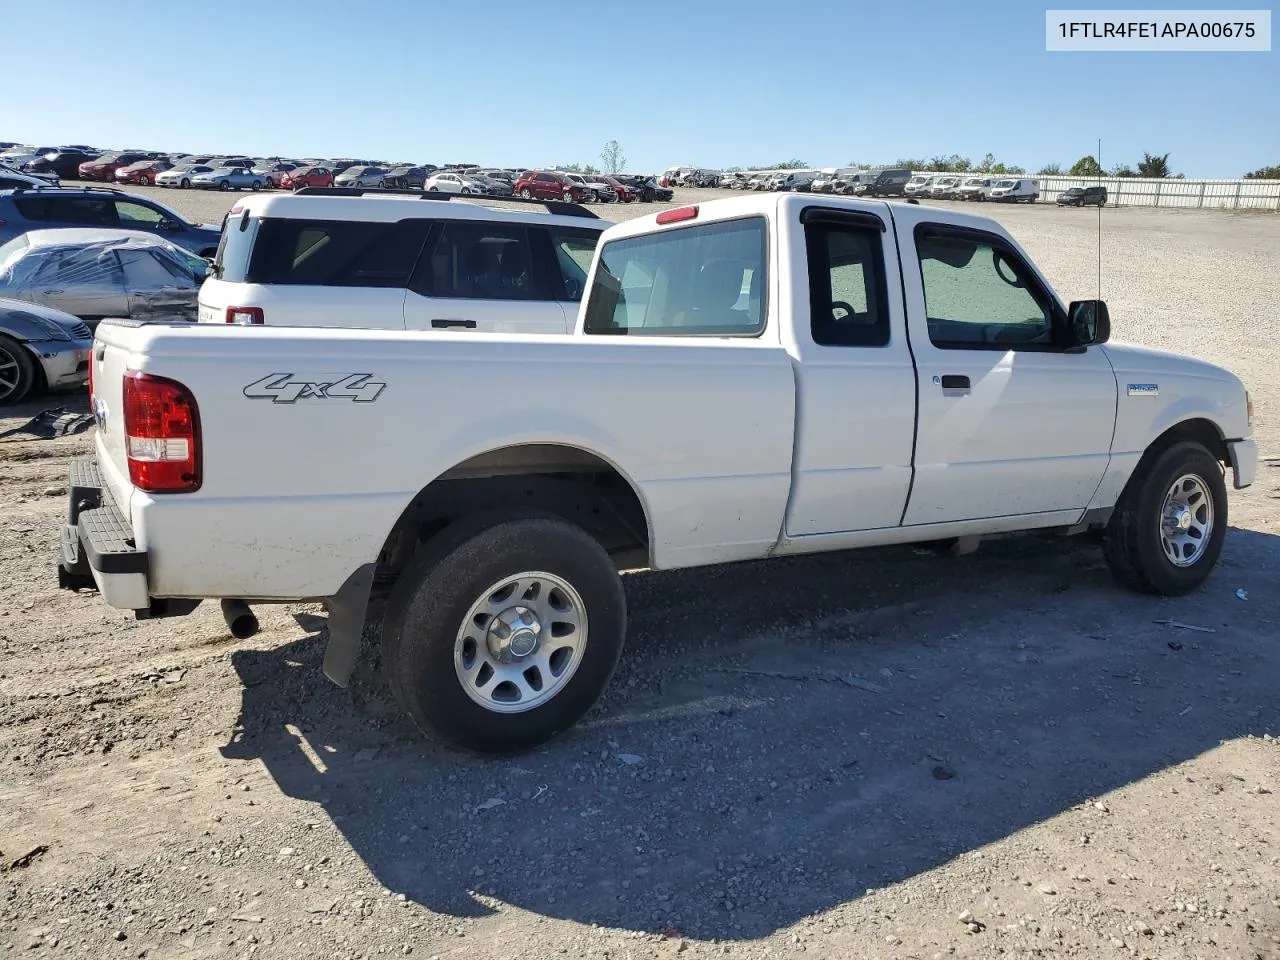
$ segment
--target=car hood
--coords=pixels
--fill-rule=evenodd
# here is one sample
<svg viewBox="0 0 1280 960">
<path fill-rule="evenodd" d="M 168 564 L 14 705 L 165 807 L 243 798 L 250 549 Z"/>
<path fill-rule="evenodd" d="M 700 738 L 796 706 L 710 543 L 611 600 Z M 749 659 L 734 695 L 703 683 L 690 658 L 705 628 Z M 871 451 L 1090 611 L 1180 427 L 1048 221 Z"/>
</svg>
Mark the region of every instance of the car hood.
<svg viewBox="0 0 1280 960">
<path fill-rule="evenodd" d="M 5 314 L 10 311 L 33 315 L 56 323 L 67 331 L 68 335 L 74 335 L 83 324 L 77 317 L 59 310 L 29 301 L 0 297 L 0 328 L 11 329 L 21 333 Z"/>
</svg>

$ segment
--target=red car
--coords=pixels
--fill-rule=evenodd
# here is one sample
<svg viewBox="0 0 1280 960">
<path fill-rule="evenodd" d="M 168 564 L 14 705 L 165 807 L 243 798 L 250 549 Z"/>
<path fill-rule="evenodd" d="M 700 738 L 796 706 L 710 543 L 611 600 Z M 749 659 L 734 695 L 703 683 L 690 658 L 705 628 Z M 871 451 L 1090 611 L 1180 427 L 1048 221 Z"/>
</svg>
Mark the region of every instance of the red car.
<svg viewBox="0 0 1280 960">
<path fill-rule="evenodd" d="M 173 164 L 166 160 L 142 160 L 120 168 L 115 171 L 115 178 L 117 182 L 130 184 L 155 186 L 157 175 L 172 168 Z"/>
<path fill-rule="evenodd" d="M 584 203 L 589 199 L 588 192 L 581 186 L 569 180 L 559 173 L 543 171 L 526 171 L 516 182 L 513 189 L 514 195 L 527 199 L 556 200 Z"/>
<path fill-rule="evenodd" d="M 606 175 L 602 175 L 597 178 L 611 185 L 614 189 L 616 193 L 618 202 L 633 202 L 637 200 L 637 195 L 634 189 L 614 177 Z"/>
<path fill-rule="evenodd" d="M 110 182 L 114 182 L 116 172 L 121 168 L 149 158 L 137 153 L 104 154 L 94 160 L 81 163 L 78 168 L 79 179 Z"/>
<path fill-rule="evenodd" d="M 283 173 L 279 182 L 279 186 L 284 189 L 294 190 L 304 187 L 333 187 L 334 175 L 330 168 L 319 166 L 297 168 Z"/>
</svg>

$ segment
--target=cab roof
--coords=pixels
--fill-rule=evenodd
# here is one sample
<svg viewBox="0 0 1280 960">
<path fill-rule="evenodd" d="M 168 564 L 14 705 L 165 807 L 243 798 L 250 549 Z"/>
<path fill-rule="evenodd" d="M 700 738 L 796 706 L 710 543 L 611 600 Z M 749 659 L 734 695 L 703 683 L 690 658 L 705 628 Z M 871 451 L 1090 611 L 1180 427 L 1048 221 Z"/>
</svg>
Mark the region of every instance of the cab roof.
<svg viewBox="0 0 1280 960">
<path fill-rule="evenodd" d="M 816 207 L 872 213 L 889 223 L 893 204 L 882 200 L 865 200 L 825 194 L 779 193 L 766 193 L 714 200 L 686 206 L 698 208 L 696 216 L 660 225 L 657 219 L 664 211 L 624 221 L 611 227 L 602 240 L 606 241 L 643 234 L 754 215 L 759 216 L 787 217 L 805 207 Z M 951 209 L 920 204 L 908 207 L 936 213 L 936 222 L 974 228 L 989 232 L 1006 232 L 990 218 Z"/>
</svg>

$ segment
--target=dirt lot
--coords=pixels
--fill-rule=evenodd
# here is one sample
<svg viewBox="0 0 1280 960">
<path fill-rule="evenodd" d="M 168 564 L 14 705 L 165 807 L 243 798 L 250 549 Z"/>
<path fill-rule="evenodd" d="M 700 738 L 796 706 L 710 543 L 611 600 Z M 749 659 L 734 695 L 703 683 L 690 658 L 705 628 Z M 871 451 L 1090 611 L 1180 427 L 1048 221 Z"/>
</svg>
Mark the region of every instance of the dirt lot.
<svg viewBox="0 0 1280 960">
<path fill-rule="evenodd" d="M 1113 585 L 1094 547 L 1081 541 L 1005 541 L 959 561 L 908 548 L 626 578 L 632 620 L 628 652 L 607 698 L 580 727 L 535 753 L 513 760 L 474 759 L 425 743 L 376 703 L 362 710 L 320 676 L 325 622 L 316 607 L 261 608 L 264 631 L 247 643 L 231 640 L 214 607 L 185 619 L 140 623 L 91 596 L 59 592 L 51 571 L 68 460 L 89 450 L 89 437 L 0 445 L 0 926 L 0 955 L 108 958 L 599 957 L 1280 957 L 1280 702 L 1280 407 L 1279 370 L 1280 218 L 1155 210 L 1105 210 L 1103 286 L 1118 336 L 1226 363 L 1252 385 L 1263 461 L 1255 487 L 1232 495 L 1231 530 L 1219 568 L 1199 593 L 1177 601 L 1134 596 Z M 1095 213 L 1039 206 L 984 208 L 1009 226 L 1067 298 L 1094 295 Z M 233 198 L 158 191 L 184 214 L 216 222 Z M 52 403 L 7 410 L 4 430 Z M 630 216 L 654 207 L 608 207 L 605 215 Z"/>
</svg>

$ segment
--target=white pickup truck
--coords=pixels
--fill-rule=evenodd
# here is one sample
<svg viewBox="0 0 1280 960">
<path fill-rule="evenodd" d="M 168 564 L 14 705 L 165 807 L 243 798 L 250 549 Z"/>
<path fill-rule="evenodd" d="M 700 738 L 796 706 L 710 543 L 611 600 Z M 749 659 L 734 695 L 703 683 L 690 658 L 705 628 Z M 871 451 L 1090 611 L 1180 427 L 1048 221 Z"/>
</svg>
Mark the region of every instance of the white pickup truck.
<svg viewBox="0 0 1280 960">
<path fill-rule="evenodd" d="M 325 673 L 346 684 L 358 659 L 365 619 L 382 618 L 382 665 L 396 698 L 424 731 L 482 752 L 525 749 L 572 725 L 602 694 L 623 648 L 626 615 L 619 569 L 683 567 L 905 542 L 954 540 L 966 550 L 982 537 L 1029 530 L 1105 531 L 1105 554 L 1120 581 L 1137 590 L 1176 595 L 1196 587 L 1216 564 L 1227 527 L 1226 468 L 1238 489 L 1253 482 L 1257 457 L 1246 390 L 1233 374 L 1202 361 L 1110 342 L 1106 304 L 1091 299 L 1065 306 L 1017 243 L 993 220 L 924 206 L 791 194 L 734 198 L 661 212 L 611 227 L 601 238 L 573 335 L 523 335 L 102 322 L 91 361 L 97 456 L 73 465 L 60 571 L 63 586 L 99 588 L 108 603 L 145 617 L 187 614 L 201 598 L 219 598 L 234 634 L 256 627 L 246 602 L 322 600 L 331 612 Z"/>
</svg>

